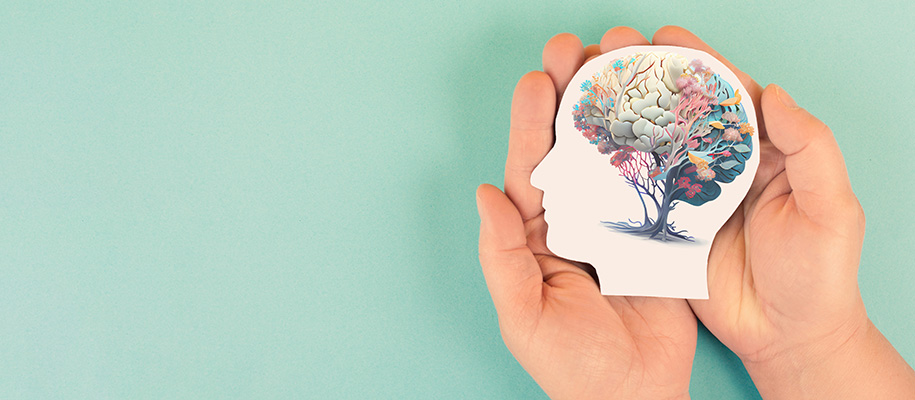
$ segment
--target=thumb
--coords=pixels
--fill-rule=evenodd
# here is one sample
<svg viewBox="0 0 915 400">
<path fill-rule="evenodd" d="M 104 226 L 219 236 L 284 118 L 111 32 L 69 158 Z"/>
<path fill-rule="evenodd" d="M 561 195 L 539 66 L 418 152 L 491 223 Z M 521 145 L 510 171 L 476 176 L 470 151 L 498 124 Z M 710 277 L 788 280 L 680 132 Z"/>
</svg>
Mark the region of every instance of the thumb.
<svg viewBox="0 0 915 400">
<path fill-rule="evenodd" d="M 477 190 L 477 203 L 481 221 L 479 247 L 479 257 L 487 285 L 500 318 L 507 317 L 514 320 L 533 310 L 532 305 L 539 305 L 542 289 L 543 277 L 537 260 L 527 245 L 524 227 L 519 211 L 504 193 L 494 186 L 483 184 Z"/>
<path fill-rule="evenodd" d="M 799 107 L 789 95 L 779 86 L 771 84 L 765 88 L 761 98 L 762 109 L 769 140 L 785 157 L 785 168 L 791 191 L 800 210 L 806 214 L 830 213 L 830 208 L 823 205 L 846 201 L 857 202 L 853 194 L 842 154 L 830 128 L 804 109 Z"/>
</svg>

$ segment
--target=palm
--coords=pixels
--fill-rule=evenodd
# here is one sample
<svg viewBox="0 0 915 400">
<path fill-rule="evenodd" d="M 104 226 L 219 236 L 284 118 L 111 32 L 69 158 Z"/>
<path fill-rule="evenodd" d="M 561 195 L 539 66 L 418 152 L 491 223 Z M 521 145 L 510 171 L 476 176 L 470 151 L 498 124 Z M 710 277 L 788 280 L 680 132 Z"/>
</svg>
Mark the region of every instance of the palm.
<svg viewBox="0 0 915 400">
<path fill-rule="evenodd" d="M 805 267 L 824 262 L 822 257 L 809 257 L 818 253 L 837 256 L 835 249 L 847 248 L 827 226 L 818 225 L 799 212 L 793 193 L 784 193 L 788 184 L 785 172 L 784 156 L 763 139 L 763 149 L 769 149 L 750 194 L 718 234 L 713 243 L 709 259 L 710 301 L 693 300 L 689 301 L 695 313 L 721 341 L 743 358 L 755 359 L 768 357 L 782 349 L 771 347 L 786 332 L 799 331 L 800 323 L 816 318 L 846 315 L 856 304 L 843 304 L 845 296 L 839 296 L 835 285 L 846 285 L 851 282 L 825 282 L 821 280 L 823 270 Z M 825 334 L 836 326 L 827 326 L 818 334 Z M 818 237 L 814 245 L 802 238 Z M 794 258 L 774 257 L 781 254 L 793 254 Z M 832 315 L 822 315 L 827 308 Z M 823 203 L 824 208 L 834 208 Z"/>
<path fill-rule="evenodd" d="M 696 340 L 696 319 L 684 300 L 635 297 L 603 296 L 592 278 L 572 263 L 546 254 L 540 254 L 537 258 L 543 270 L 560 271 L 545 277 L 543 287 L 542 310 L 533 330 L 524 333 L 516 340 L 527 348 L 512 352 L 516 354 L 529 354 L 534 348 L 554 356 L 548 368 L 553 369 L 560 365 L 562 370 L 574 372 L 573 376 L 544 375 L 542 386 L 550 387 L 549 379 L 578 380 L 585 382 L 604 382 L 598 393 L 614 393 L 625 398 L 658 398 L 666 393 L 683 393 L 687 391 Z M 541 237 L 530 241 L 531 247 L 540 248 L 544 244 Z M 537 217 L 533 222 L 542 224 L 542 218 Z M 582 393 L 576 398 L 588 398 Z"/>
</svg>

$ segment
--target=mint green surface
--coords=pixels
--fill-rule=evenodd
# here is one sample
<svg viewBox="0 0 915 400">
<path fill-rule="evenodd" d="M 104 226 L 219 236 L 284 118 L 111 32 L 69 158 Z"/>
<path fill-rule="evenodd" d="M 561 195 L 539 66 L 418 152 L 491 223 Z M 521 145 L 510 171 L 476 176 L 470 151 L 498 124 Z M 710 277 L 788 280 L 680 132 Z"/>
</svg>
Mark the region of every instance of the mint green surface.
<svg viewBox="0 0 915 400">
<path fill-rule="evenodd" d="M 915 145 L 911 121 L 915 33 L 911 28 L 913 2 L 868 2 L 605 2 L 540 5 L 488 1 L 338 4 L 307 2 L 83 2 L 0 4 L 0 399 L 398 398 L 477 399 L 546 398 L 504 347 L 476 256 L 477 218 L 473 193 L 479 182 L 501 184 L 512 88 L 523 72 L 539 68 L 542 45 L 557 32 L 569 31 L 594 44 L 612 25 L 631 25 L 648 36 L 665 23 L 688 27 L 762 83 L 777 82 L 833 128 L 843 150 L 853 184 L 869 219 L 860 273 L 861 287 L 871 318 L 910 363 L 915 362 L 915 285 L 911 161 Z M 751 399 L 759 396 L 738 360 L 702 328 L 690 390 L 695 399 Z"/>
</svg>

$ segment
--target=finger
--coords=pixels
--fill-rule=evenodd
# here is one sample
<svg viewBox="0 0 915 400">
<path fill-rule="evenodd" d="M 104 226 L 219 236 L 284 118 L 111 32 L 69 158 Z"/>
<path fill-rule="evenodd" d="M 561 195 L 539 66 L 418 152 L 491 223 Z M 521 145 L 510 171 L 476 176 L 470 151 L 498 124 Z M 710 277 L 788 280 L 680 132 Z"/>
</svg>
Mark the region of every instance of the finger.
<svg viewBox="0 0 915 400">
<path fill-rule="evenodd" d="M 755 205 L 761 201 L 765 204 L 769 200 L 790 192 L 790 188 L 785 184 L 782 183 L 781 178 L 784 172 L 784 156 L 771 142 L 768 138 L 763 139 L 761 138 L 759 142 L 759 147 L 760 161 L 754 178 L 746 196 L 747 212 L 753 210 Z M 765 191 L 766 197 L 761 197 Z"/>
<path fill-rule="evenodd" d="M 509 199 L 496 187 L 483 184 L 477 190 L 477 204 L 481 220 L 479 244 L 479 257 L 487 285 L 500 318 L 507 317 L 513 319 L 524 317 L 527 312 L 536 311 L 534 305 L 539 304 L 542 290 L 543 277 L 538 263 L 534 255 L 526 245 L 526 239 L 522 220 L 517 210 Z"/>
<path fill-rule="evenodd" d="M 830 213 L 824 205 L 854 198 L 843 157 L 831 130 L 821 121 L 805 110 L 797 106 L 793 99 L 781 88 L 774 84 L 768 86 L 762 94 L 761 107 L 769 128 L 769 138 L 774 146 L 785 155 L 785 170 L 792 193 L 799 208 L 808 214 Z"/>
<path fill-rule="evenodd" d="M 634 29 L 629 27 L 620 26 L 609 29 L 602 38 L 599 46 L 602 54 L 614 50 L 627 46 L 648 45 L 649 41 L 640 33 Z"/>
<path fill-rule="evenodd" d="M 517 208 L 525 222 L 543 212 L 542 203 L 542 192 L 531 185 L 530 181 L 531 173 L 550 150 L 553 140 L 553 123 L 556 99 L 554 87 L 551 79 L 546 73 L 535 71 L 524 75 L 516 86 L 512 102 L 509 144 L 505 172 L 505 192 Z"/>
<path fill-rule="evenodd" d="M 586 46 L 584 49 L 584 55 L 586 60 L 595 56 L 602 54 L 600 49 L 600 45 L 598 44 L 593 44 Z"/>
<path fill-rule="evenodd" d="M 561 98 L 562 94 L 575 73 L 581 66 L 584 61 L 585 55 L 582 43 L 578 37 L 569 33 L 561 33 L 550 39 L 545 45 L 542 56 L 543 62 L 543 70 L 549 75 L 553 82 L 556 92 L 557 98 Z"/>
<path fill-rule="evenodd" d="M 710 317 L 716 316 L 722 316 L 727 320 L 737 320 L 737 313 L 742 309 L 748 307 L 739 299 L 756 299 L 756 297 L 747 295 L 755 290 L 752 280 L 753 275 L 744 270 L 744 260 L 746 249 L 745 237 L 743 232 L 745 220 L 744 215 L 745 206 L 741 204 L 719 230 L 716 235 L 714 244 L 711 248 L 708 258 L 707 280 L 708 284 L 708 299 L 704 300 L 690 299 L 688 301 L 696 316 L 701 320 L 708 322 Z M 716 326 L 708 325 L 715 335 L 721 334 L 715 331 Z"/>
<path fill-rule="evenodd" d="M 740 80 L 754 100 L 758 100 L 762 92 L 762 87 L 758 84 L 747 74 L 742 71 L 707 44 L 691 32 L 681 27 L 675 26 L 664 26 L 657 31 L 654 35 L 652 41 L 653 45 L 670 45 L 691 48 L 701 50 L 713 56 L 734 72 Z"/>
<path fill-rule="evenodd" d="M 584 52 L 585 56 L 585 60 L 584 63 L 586 63 L 597 57 L 601 55 L 600 46 L 599 44 L 593 44 L 586 47 Z"/>
</svg>

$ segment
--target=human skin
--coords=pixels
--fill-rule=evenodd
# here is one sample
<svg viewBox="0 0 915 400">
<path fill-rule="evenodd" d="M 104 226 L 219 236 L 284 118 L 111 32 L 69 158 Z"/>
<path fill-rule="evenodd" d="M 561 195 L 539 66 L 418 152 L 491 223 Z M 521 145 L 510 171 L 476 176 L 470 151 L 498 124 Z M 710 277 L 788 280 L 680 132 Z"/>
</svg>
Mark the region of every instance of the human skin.
<svg viewBox="0 0 915 400">
<path fill-rule="evenodd" d="M 797 105 L 782 89 L 772 84 L 764 89 L 690 32 L 678 27 L 664 27 L 654 34 L 652 44 L 691 47 L 708 52 L 734 70 L 758 108 L 761 164 L 746 199 L 715 237 L 709 258 L 709 301 L 603 296 L 582 266 L 557 258 L 545 247 L 546 226 L 541 205 L 542 193 L 529 184 L 530 173 L 552 146 L 552 126 L 558 98 L 586 58 L 624 46 L 649 44 L 646 39 L 634 30 L 622 27 L 609 30 L 598 46 L 583 47 L 576 37 L 562 33 L 549 41 L 544 50 L 544 72 L 530 72 L 519 81 L 513 100 L 504 194 L 492 185 L 482 185 L 476 194 L 481 218 L 480 259 L 507 347 L 551 398 L 686 398 L 696 337 L 694 314 L 741 359 L 764 398 L 906 398 L 915 395 L 915 373 L 868 319 L 857 284 L 857 270 L 864 233 L 864 214 L 851 188 L 840 150 L 829 128 Z"/>
<path fill-rule="evenodd" d="M 689 300 L 690 307 L 707 328 L 742 360 L 762 396 L 767 399 L 804 399 L 808 398 L 851 399 L 874 398 L 888 399 L 915 398 L 915 373 L 868 318 L 858 285 L 857 273 L 865 230 L 864 213 L 852 189 L 840 149 L 829 127 L 802 108 L 780 87 L 771 84 L 764 89 L 685 28 L 666 26 L 655 33 L 652 44 L 688 47 L 708 52 L 734 70 L 758 108 L 761 164 L 746 198 L 718 233 L 712 245 L 708 264 L 709 300 Z"/>
<path fill-rule="evenodd" d="M 549 396 L 555 399 L 588 399 L 609 398 L 632 399 L 688 399 L 689 380 L 696 343 L 696 320 L 685 300 L 657 298 L 602 296 L 596 283 L 580 266 L 555 256 L 546 248 L 545 237 L 547 226 L 543 219 L 542 192 L 530 185 L 530 173 L 549 151 L 553 141 L 553 124 L 558 100 L 573 75 L 584 62 L 586 53 L 579 39 L 569 33 L 555 36 L 546 44 L 543 54 L 544 71 L 530 72 L 520 79 L 513 96 L 508 154 L 505 172 L 505 193 L 490 185 L 479 186 L 477 200 L 481 219 L 480 258 L 487 284 L 499 317 L 499 324 L 506 346 Z M 608 30 L 599 47 L 589 46 L 587 54 L 592 55 L 626 46 L 648 44 L 647 39 L 632 29 L 620 28 Z"/>
</svg>

